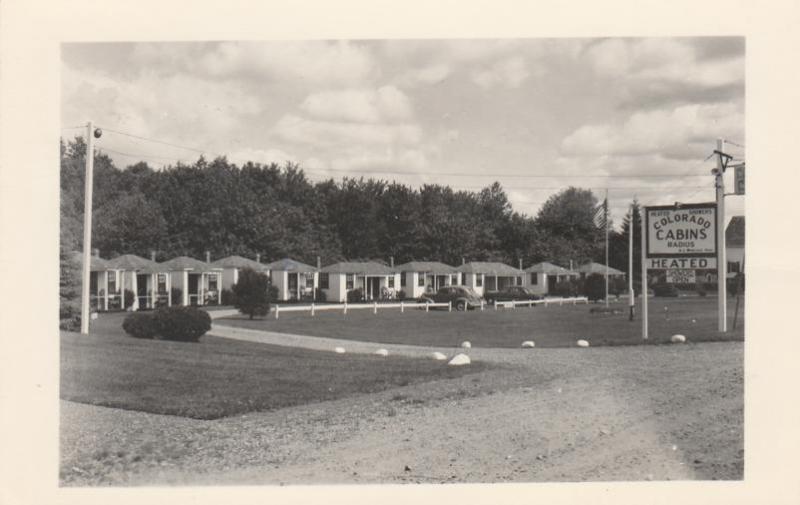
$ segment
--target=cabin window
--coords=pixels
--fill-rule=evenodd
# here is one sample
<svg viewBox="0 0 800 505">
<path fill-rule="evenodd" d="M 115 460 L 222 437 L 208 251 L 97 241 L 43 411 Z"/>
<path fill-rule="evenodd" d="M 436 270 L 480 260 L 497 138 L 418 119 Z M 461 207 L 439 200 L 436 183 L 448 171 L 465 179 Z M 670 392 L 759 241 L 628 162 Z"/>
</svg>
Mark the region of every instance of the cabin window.
<svg viewBox="0 0 800 505">
<path fill-rule="evenodd" d="M 740 267 L 739 262 L 733 262 L 729 261 L 728 263 L 727 261 L 727 273 L 739 273 L 740 269 Z"/>
<path fill-rule="evenodd" d="M 218 282 L 217 275 L 218 274 L 209 274 L 208 279 L 208 290 L 211 291 L 217 291 Z"/>
<path fill-rule="evenodd" d="M 482 287 L 483 285 L 483 274 L 476 274 L 475 273 L 476 287 Z"/>
<path fill-rule="evenodd" d="M 530 276 L 530 284 L 533 285 L 537 285 L 538 283 L 538 274 L 536 273 L 531 273 Z"/>
<path fill-rule="evenodd" d="M 354 287 L 354 274 L 346 274 L 346 289 L 351 291 Z"/>
<path fill-rule="evenodd" d="M 451 277 L 451 284 L 457 285 L 458 283 L 459 285 L 459 275 L 457 274 L 453 274 Z"/>
<path fill-rule="evenodd" d="M 115 293 L 117 292 L 116 284 L 117 282 L 117 271 L 107 271 L 108 281 L 108 294 Z"/>
<path fill-rule="evenodd" d="M 329 274 L 327 273 L 320 273 L 319 281 L 320 287 L 320 289 L 329 289 Z"/>
<path fill-rule="evenodd" d="M 388 279 L 388 288 L 394 288 L 395 286 L 395 277 L 393 276 L 389 276 Z"/>
<path fill-rule="evenodd" d="M 401 287 L 406 287 L 406 273 L 401 273 L 400 278 L 401 279 L 400 283 Z"/>
<path fill-rule="evenodd" d="M 462 285 L 466 285 L 466 273 L 462 273 L 460 274 L 461 280 L 460 284 Z"/>
<path fill-rule="evenodd" d="M 311 289 L 315 288 L 314 287 L 314 274 L 312 273 L 308 273 L 306 274 L 305 275 L 305 287 Z"/>
<path fill-rule="evenodd" d="M 167 291 L 167 274 L 163 273 L 159 273 L 158 275 L 157 273 L 157 292 L 160 293 L 166 293 Z"/>
<path fill-rule="evenodd" d="M 420 287 L 424 287 L 425 285 L 425 274 L 423 273 L 418 273 L 418 286 Z"/>
<path fill-rule="evenodd" d="M 517 286 L 521 286 L 523 283 L 523 278 L 521 276 L 517 276 L 516 279 L 516 284 Z"/>
</svg>

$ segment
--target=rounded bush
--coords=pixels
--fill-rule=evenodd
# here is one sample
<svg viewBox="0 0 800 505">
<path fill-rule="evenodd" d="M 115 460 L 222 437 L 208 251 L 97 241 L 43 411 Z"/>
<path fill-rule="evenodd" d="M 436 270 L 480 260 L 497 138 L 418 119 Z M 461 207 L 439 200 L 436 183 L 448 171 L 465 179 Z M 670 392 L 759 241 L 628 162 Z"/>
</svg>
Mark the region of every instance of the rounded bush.
<svg viewBox="0 0 800 505">
<path fill-rule="evenodd" d="M 133 312 L 124 319 L 122 326 L 125 332 L 136 338 L 153 339 L 158 333 L 158 327 L 152 313 L 143 313 Z"/>
<path fill-rule="evenodd" d="M 211 320 L 210 316 L 207 312 L 191 307 L 176 306 L 176 307 L 161 308 L 156 310 L 153 315 L 157 328 L 159 337 L 166 340 L 193 342 L 198 341 L 201 336 L 211 329 Z"/>
</svg>

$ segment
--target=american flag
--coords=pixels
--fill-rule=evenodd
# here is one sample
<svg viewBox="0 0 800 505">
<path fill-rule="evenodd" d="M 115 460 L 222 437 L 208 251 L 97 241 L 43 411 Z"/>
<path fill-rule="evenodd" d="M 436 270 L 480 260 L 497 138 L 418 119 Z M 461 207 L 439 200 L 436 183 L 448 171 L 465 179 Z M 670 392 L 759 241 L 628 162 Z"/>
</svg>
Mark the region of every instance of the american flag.
<svg viewBox="0 0 800 505">
<path fill-rule="evenodd" d="M 607 225 L 608 219 L 608 199 L 606 198 L 601 204 L 596 207 L 593 219 L 595 226 L 600 229 L 605 229 Z"/>
</svg>

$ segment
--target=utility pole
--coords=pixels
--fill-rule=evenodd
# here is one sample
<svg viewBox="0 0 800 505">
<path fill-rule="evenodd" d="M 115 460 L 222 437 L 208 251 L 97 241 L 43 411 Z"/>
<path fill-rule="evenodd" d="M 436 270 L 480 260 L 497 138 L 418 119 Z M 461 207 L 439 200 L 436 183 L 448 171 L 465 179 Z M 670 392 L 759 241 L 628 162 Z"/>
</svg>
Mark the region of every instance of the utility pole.
<svg viewBox="0 0 800 505">
<path fill-rule="evenodd" d="M 629 321 L 633 321 L 635 309 L 634 308 L 635 303 L 634 294 L 633 271 L 633 253 L 634 231 L 634 206 L 632 202 L 631 207 L 631 217 L 629 223 L 629 263 L 628 267 L 629 277 Z"/>
<path fill-rule="evenodd" d="M 727 268 L 725 238 L 725 215 L 724 172 L 728 160 L 723 161 L 723 157 L 729 158 L 723 151 L 724 139 L 717 139 L 716 143 L 717 147 L 715 152 L 717 155 L 717 168 L 713 170 L 715 177 L 716 198 L 717 210 L 717 273 L 718 295 L 718 332 L 727 332 Z"/>
<path fill-rule="evenodd" d="M 605 238 L 605 307 L 609 308 L 609 235 L 609 215 L 608 190 L 606 187 L 606 191 L 604 204 Z"/>
<path fill-rule="evenodd" d="M 83 253 L 81 318 L 81 334 L 88 335 L 89 331 L 90 305 L 90 274 L 92 223 L 92 219 L 91 215 L 92 209 L 93 171 L 94 143 L 94 133 L 93 122 L 89 121 L 87 125 L 87 143 L 85 157 L 85 190 L 84 194 Z"/>
</svg>

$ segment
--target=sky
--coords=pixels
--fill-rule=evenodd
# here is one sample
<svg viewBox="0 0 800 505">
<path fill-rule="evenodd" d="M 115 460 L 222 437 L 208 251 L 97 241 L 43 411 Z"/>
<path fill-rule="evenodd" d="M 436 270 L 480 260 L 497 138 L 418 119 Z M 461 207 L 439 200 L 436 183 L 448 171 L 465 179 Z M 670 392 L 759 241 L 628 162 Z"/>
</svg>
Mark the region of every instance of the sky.
<svg viewBox="0 0 800 505">
<path fill-rule="evenodd" d="M 619 224 L 634 196 L 645 205 L 714 201 L 712 153 L 718 137 L 726 140 L 724 151 L 743 161 L 745 152 L 745 43 L 742 37 L 695 38 L 507 39 L 491 40 L 398 40 L 116 43 L 72 43 L 62 45 L 61 124 L 65 139 L 84 132 L 78 127 L 91 120 L 105 131 L 97 146 L 121 168 L 142 160 L 156 168 L 182 161 L 190 164 L 203 152 L 208 159 L 223 154 L 232 162 L 298 163 L 312 180 L 371 177 L 413 185 L 437 183 L 475 191 L 499 180 L 516 211 L 533 217 L 549 196 L 572 185 L 592 190 L 600 201 L 608 194 L 613 221 Z M 727 216 L 744 214 L 744 197 L 727 197 Z M 732 189 L 732 173 L 729 169 L 725 183 Z"/>
</svg>

